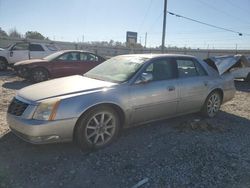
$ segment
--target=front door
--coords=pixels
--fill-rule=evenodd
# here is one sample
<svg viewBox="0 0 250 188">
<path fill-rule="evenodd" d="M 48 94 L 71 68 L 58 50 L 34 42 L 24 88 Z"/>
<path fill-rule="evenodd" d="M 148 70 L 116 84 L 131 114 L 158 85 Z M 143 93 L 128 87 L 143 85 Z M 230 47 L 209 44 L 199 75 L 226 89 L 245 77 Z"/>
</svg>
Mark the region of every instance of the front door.
<svg viewBox="0 0 250 188">
<path fill-rule="evenodd" d="M 30 59 L 39 59 L 44 57 L 48 55 L 46 51 L 45 50 L 42 45 L 38 44 L 34 44 L 30 43 L 29 47 L 30 53 Z"/>
<path fill-rule="evenodd" d="M 131 100 L 133 111 L 132 115 L 133 123 L 135 124 L 152 120 L 164 118 L 172 115 L 176 113 L 178 100 L 178 89 L 176 75 L 177 77 L 176 70 L 176 65 L 171 59 L 163 58 L 165 59 L 160 59 L 153 62 L 147 67 L 145 69 L 144 73 L 148 74 L 152 74 L 153 80 L 147 83 L 134 84 L 130 86 Z"/>
<path fill-rule="evenodd" d="M 9 57 L 10 63 L 15 63 L 19 61 L 26 60 L 30 59 L 29 58 L 29 43 L 28 43 L 22 42 L 24 43 L 18 43 L 12 47 L 10 51 L 9 52 Z"/>
</svg>

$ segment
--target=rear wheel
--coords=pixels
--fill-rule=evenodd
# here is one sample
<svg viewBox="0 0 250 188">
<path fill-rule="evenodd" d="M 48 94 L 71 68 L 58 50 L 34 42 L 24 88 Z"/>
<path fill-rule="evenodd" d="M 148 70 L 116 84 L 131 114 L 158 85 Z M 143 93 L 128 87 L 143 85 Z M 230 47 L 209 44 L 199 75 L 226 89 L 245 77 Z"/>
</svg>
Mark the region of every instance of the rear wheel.
<svg viewBox="0 0 250 188">
<path fill-rule="evenodd" d="M 91 110 L 81 117 L 81 118 L 77 124 L 75 137 L 76 135 L 76 140 L 79 145 L 82 149 L 98 149 L 106 146 L 110 144 L 117 137 L 120 130 L 120 120 L 118 115 L 116 111 L 113 109 L 107 106 L 101 106 Z"/>
<path fill-rule="evenodd" d="M 36 68 L 32 70 L 31 71 L 31 80 L 36 83 L 38 82 L 42 82 L 43 81 L 48 80 L 49 76 L 49 74 L 47 70 L 43 68 Z"/>
<path fill-rule="evenodd" d="M 219 92 L 217 91 L 212 91 L 214 92 L 210 93 L 206 100 L 202 109 L 202 113 L 204 116 L 212 118 L 213 117 L 217 114 L 220 108 L 222 102 L 222 98 Z"/>
<path fill-rule="evenodd" d="M 1 59 L 0 60 L 0 71 L 3 71 L 7 69 L 7 62 L 5 60 Z"/>
</svg>

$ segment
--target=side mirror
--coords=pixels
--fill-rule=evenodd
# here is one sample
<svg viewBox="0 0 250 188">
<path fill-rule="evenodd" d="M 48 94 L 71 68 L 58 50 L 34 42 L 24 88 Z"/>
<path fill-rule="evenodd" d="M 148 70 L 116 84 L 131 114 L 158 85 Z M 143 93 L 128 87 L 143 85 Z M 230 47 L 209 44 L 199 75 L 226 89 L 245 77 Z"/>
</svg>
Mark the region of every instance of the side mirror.
<svg viewBox="0 0 250 188">
<path fill-rule="evenodd" d="M 14 56 L 13 55 L 13 51 L 11 49 L 10 53 L 10 57 Z"/>
<path fill-rule="evenodd" d="M 153 80 L 153 75 L 150 73 L 142 73 L 138 80 L 135 82 L 136 84 L 147 83 Z"/>
</svg>

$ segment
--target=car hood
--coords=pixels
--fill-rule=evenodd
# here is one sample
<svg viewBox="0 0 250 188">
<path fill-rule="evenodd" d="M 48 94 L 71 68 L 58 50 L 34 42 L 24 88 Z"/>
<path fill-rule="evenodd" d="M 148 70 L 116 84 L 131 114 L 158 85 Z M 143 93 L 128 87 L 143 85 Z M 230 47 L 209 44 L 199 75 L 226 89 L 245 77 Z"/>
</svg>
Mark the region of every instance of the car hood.
<svg viewBox="0 0 250 188">
<path fill-rule="evenodd" d="M 250 67 L 250 64 L 246 57 L 243 55 L 229 55 L 227 56 L 219 56 L 211 57 L 205 60 L 209 65 L 217 69 L 220 75 L 221 75 L 226 72 L 230 69 L 234 67 Z"/>
<path fill-rule="evenodd" d="M 25 65 L 31 64 L 33 63 L 37 63 L 40 62 L 38 63 L 43 62 L 48 62 L 46 60 L 42 59 L 32 59 L 28 60 L 20 61 L 14 64 L 14 66 Z"/>
<path fill-rule="evenodd" d="M 32 102 L 33 101 L 38 101 L 47 99 L 55 97 L 63 97 L 67 95 L 72 95 L 87 92 L 91 92 L 116 85 L 116 83 L 113 83 L 99 80 L 93 79 L 78 75 L 73 75 L 75 76 L 70 76 L 56 79 L 39 83 L 26 87 L 18 91 L 17 96 L 21 97 Z"/>
</svg>

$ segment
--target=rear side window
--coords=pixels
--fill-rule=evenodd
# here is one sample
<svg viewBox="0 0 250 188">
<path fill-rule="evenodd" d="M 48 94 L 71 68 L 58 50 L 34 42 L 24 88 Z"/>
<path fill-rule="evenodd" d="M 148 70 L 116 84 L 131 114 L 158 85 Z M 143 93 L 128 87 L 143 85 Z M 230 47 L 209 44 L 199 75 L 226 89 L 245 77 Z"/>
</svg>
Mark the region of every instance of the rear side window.
<svg viewBox="0 0 250 188">
<path fill-rule="evenodd" d="M 98 57 L 92 54 L 86 53 L 80 53 L 80 60 L 83 61 L 98 61 Z"/>
<path fill-rule="evenodd" d="M 30 44 L 29 49 L 30 47 L 30 51 L 44 51 L 43 47 L 41 45 L 37 44 Z"/>
<path fill-rule="evenodd" d="M 79 53 L 77 52 L 71 52 L 64 54 L 57 58 L 56 60 L 63 61 L 71 62 L 78 61 L 79 61 Z"/>
<path fill-rule="evenodd" d="M 176 60 L 178 69 L 178 74 L 180 78 L 191 77 L 199 76 L 199 75 L 196 69 L 195 64 L 192 60 L 188 59 L 178 59 Z"/>
</svg>

